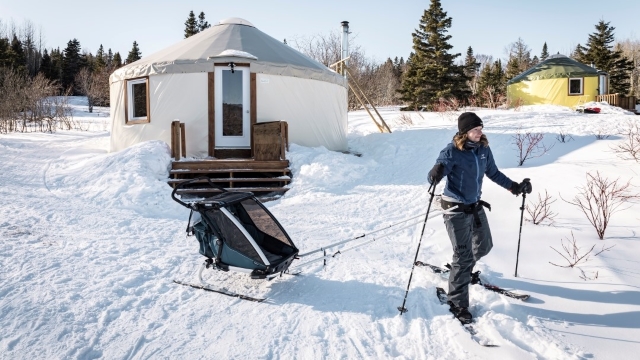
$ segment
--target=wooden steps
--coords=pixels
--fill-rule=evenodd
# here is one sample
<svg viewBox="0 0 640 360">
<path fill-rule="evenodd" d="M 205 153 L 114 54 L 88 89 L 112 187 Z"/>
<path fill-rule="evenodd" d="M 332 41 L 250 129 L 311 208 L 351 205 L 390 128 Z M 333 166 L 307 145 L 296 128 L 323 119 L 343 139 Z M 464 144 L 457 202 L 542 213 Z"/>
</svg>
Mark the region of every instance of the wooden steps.
<svg viewBox="0 0 640 360">
<path fill-rule="evenodd" d="M 180 195 L 191 194 L 205 197 L 207 193 L 214 194 L 221 191 L 206 185 L 209 180 L 229 191 L 246 191 L 262 195 L 269 193 L 284 193 L 289 189 L 285 187 L 291 180 L 291 172 L 289 168 L 289 161 L 285 160 L 275 161 L 258 161 L 251 159 L 202 159 L 204 160 L 173 161 L 168 184 L 174 187 L 180 182 L 203 177 L 208 179 L 200 179 L 175 192 Z"/>
</svg>

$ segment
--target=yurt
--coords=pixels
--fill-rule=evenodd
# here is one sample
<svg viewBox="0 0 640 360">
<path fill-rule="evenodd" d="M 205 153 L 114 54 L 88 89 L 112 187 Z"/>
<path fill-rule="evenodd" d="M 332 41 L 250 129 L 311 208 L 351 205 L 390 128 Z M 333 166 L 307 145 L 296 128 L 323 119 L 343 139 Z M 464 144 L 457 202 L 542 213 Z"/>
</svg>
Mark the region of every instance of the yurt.
<svg viewBox="0 0 640 360">
<path fill-rule="evenodd" d="M 590 101 L 596 101 L 596 95 L 608 94 L 608 74 L 560 54 L 552 56 L 513 78 L 507 84 L 507 93 L 508 101 L 512 104 L 518 102 L 524 105 L 547 104 L 552 104 L 566 106 L 572 108 Z"/>
<path fill-rule="evenodd" d="M 110 77 L 110 94 L 112 125 L 110 150 L 118 151 L 137 143 L 150 140 L 161 140 L 171 144 L 171 122 L 178 121 L 184 125 L 186 156 L 196 158 L 214 157 L 217 149 L 252 149 L 252 126 L 258 122 L 287 121 L 289 142 L 311 147 L 323 146 L 331 150 L 342 151 L 347 150 L 347 83 L 343 76 L 259 30 L 248 21 L 237 18 L 230 18 L 178 43 L 116 70 Z"/>
</svg>

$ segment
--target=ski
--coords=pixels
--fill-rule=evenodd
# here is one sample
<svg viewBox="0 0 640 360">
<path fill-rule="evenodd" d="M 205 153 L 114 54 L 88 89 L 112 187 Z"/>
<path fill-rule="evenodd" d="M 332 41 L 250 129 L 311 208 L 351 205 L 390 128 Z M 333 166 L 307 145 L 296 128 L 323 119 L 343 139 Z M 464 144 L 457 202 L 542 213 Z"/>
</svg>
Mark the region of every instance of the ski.
<svg viewBox="0 0 640 360">
<path fill-rule="evenodd" d="M 233 297 L 254 302 L 262 302 L 266 300 L 266 298 L 256 298 L 240 294 L 225 290 L 221 289 L 213 288 L 213 287 L 188 283 L 177 280 L 173 280 L 174 283 L 181 285 L 203 290 L 217 293 L 232 297 Z"/>
<path fill-rule="evenodd" d="M 483 286 L 486 289 L 518 300 L 525 301 L 529 299 L 530 295 L 526 294 L 516 293 L 499 287 L 495 285 L 484 283 L 479 279 L 478 284 Z M 428 268 L 435 273 L 442 274 L 448 274 L 450 270 L 447 268 L 442 268 L 431 264 L 425 263 L 421 261 L 416 261 L 415 264 L 417 266 L 424 267 Z"/>
<path fill-rule="evenodd" d="M 487 347 L 497 347 L 500 345 L 491 344 L 488 339 L 484 338 L 473 326 L 472 324 L 464 323 L 460 321 L 463 328 L 471 335 L 472 339 L 482 346 Z M 448 305 L 447 300 L 448 302 L 447 293 L 443 288 L 437 287 L 436 290 L 437 296 L 442 305 Z"/>
</svg>

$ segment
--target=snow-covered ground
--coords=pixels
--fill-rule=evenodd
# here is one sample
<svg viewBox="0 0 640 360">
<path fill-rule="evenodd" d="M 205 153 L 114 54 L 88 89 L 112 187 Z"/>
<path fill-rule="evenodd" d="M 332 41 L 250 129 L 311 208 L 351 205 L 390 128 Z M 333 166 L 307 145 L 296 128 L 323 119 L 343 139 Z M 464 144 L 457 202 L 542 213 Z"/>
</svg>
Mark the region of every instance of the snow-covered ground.
<svg viewBox="0 0 640 360">
<path fill-rule="evenodd" d="M 402 303 L 420 235 L 421 223 L 331 259 L 325 268 L 319 263 L 298 267 L 303 276 L 286 276 L 269 281 L 252 280 L 238 273 L 207 272 L 207 280 L 234 291 L 269 298 L 265 303 L 254 303 L 173 284 L 172 279 L 195 281 L 202 259 L 195 238 L 184 236 L 188 211 L 172 201 L 166 181 L 170 159 L 165 143 L 146 142 L 117 153 L 108 153 L 109 133 L 104 121 L 107 108 L 90 115 L 76 98 L 74 119 L 93 125 L 89 131 L 0 134 L 0 359 L 214 359 L 633 359 L 640 353 L 640 202 L 633 202 L 613 216 L 602 241 L 583 214 L 561 198 L 571 201 L 586 182 L 586 173 L 597 171 L 608 179 L 640 185 L 640 163 L 619 158 L 612 149 L 625 141 L 617 133 L 640 118 L 599 103 L 602 114 L 582 114 L 562 107 L 534 106 L 511 110 L 479 110 L 499 168 L 515 181 L 530 177 L 534 190 L 527 202 L 546 192 L 557 200 L 550 207 L 557 215 L 553 224 L 534 225 L 526 221 L 522 230 L 518 277 L 514 277 L 521 199 L 485 179 L 483 199 L 493 204 L 489 216 L 495 247 L 477 266 L 486 281 L 532 295 L 525 303 L 472 286 L 471 311 L 477 319 L 476 328 L 499 348 L 480 347 L 435 297 L 435 286 L 446 286 L 446 279 L 416 267 L 405 307 L 410 310 L 401 317 L 397 309 Z M 381 228 L 425 212 L 428 205 L 426 175 L 438 154 L 455 133 L 457 114 L 402 113 L 393 108 L 380 111 L 394 132 L 380 135 L 364 110 L 349 114 L 349 154 L 291 145 L 293 181 L 287 195 L 266 204 L 285 227 L 302 253 Z M 440 265 L 450 261 L 452 252 L 440 215 L 428 220 L 418 259 Z M 518 167 L 512 136 L 517 132 L 543 132 L 549 152 Z M 568 263 L 556 251 L 573 236 L 581 250 L 611 248 L 579 266 L 589 280 L 581 279 L 581 269 L 556 267 Z M 562 132 L 570 140 L 562 144 L 555 138 Z"/>
</svg>

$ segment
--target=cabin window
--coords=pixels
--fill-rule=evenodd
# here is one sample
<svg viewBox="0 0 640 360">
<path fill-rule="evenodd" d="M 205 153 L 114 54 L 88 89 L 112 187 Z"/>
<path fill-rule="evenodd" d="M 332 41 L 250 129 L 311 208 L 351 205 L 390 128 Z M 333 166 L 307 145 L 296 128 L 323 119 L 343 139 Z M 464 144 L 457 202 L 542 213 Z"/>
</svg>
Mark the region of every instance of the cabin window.
<svg viewBox="0 0 640 360">
<path fill-rule="evenodd" d="M 126 81 L 126 102 L 125 100 L 126 108 L 126 124 L 150 123 L 149 104 L 149 94 L 148 77 L 144 78 L 136 79 Z"/>
<path fill-rule="evenodd" d="M 570 78 L 569 81 L 569 95 L 582 95 L 583 93 L 583 78 Z"/>
</svg>

